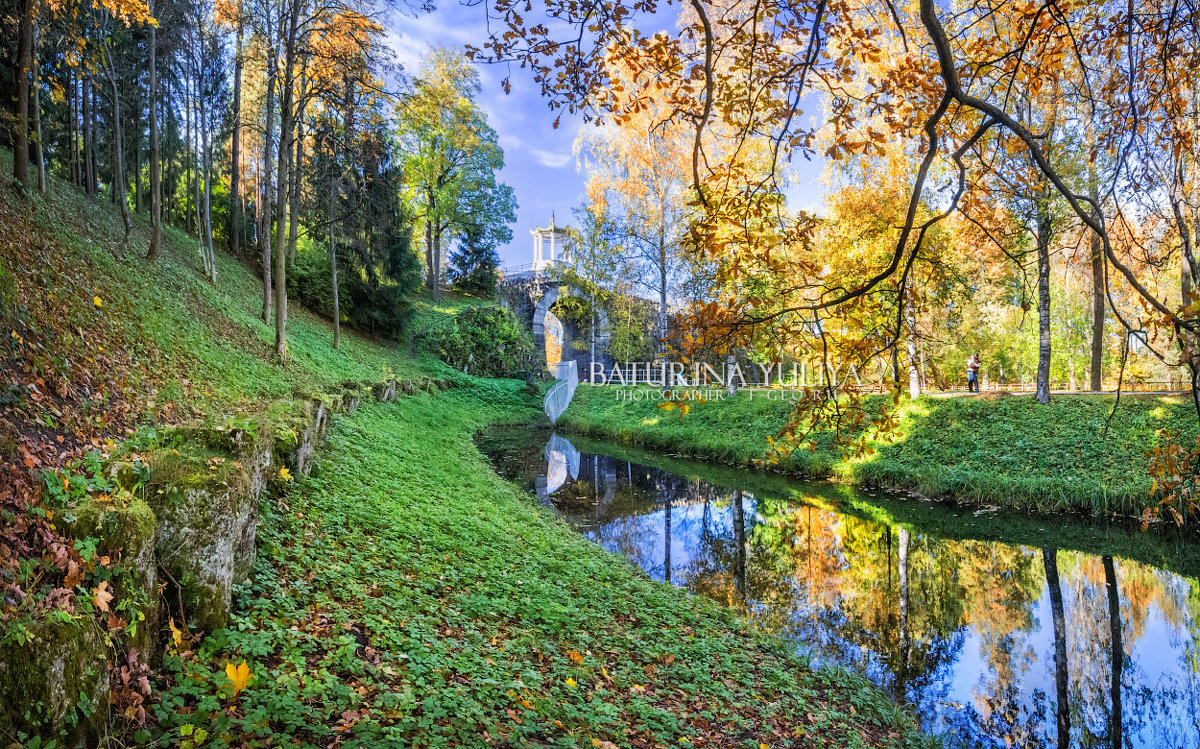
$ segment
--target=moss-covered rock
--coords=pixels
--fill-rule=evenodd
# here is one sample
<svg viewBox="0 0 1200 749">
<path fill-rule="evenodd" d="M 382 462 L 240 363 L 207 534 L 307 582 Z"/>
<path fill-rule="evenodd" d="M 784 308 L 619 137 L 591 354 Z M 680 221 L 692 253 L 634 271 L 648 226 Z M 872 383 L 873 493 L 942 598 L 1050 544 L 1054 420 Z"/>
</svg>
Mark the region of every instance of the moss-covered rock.
<svg viewBox="0 0 1200 749">
<path fill-rule="evenodd" d="M 234 580 L 245 579 L 253 570 L 256 558 L 256 538 L 259 514 L 257 505 L 274 473 L 274 438 L 265 421 L 260 424 L 256 434 L 237 445 L 237 462 L 244 473 L 248 501 L 235 503 L 240 514 L 234 517 L 234 525 L 236 536 L 234 540 Z"/>
<path fill-rule="evenodd" d="M 155 539 L 157 531 L 157 520 L 149 505 L 123 487 L 104 503 L 92 500 L 73 508 L 73 520 L 65 529 L 70 538 L 98 538 L 97 552 L 111 559 L 115 597 L 122 607 L 120 615 L 128 620 L 125 645 L 145 655 L 152 652 L 158 627 L 157 612 L 157 572 Z"/>
<path fill-rule="evenodd" d="M 98 747 L 107 720 L 110 689 L 106 642 L 94 620 L 86 618 L 48 620 L 34 625 L 31 642 L 0 647 L 0 734 L 6 742 L 22 734 L 40 737 L 44 746 L 52 738 L 65 747 Z"/>
<path fill-rule="evenodd" d="M 161 451 L 151 457 L 147 498 L 158 522 L 155 547 L 159 565 L 179 590 L 188 624 L 209 630 L 226 626 L 229 617 L 233 582 L 252 568 L 258 513 L 255 474 L 259 492 L 266 481 L 266 471 L 270 464 L 269 448 L 271 440 L 268 434 L 261 445 L 257 439 L 245 443 L 250 456 L 236 454 L 213 454 L 206 445 L 187 445 Z M 250 470 L 244 460 L 253 463 Z"/>
<path fill-rule="evenodd" d="M 311 468 L 316 451 L 328 428 L 331 412 L 324 401 L 319 399 L 309 399 L 301 402 L 297 411 L 291 416 L 283 419 L 276 429 L 276 434 L 281 438 L 275 449 L 282 462 L 295 475 L 306 475 Z"/>
<path fill-rule="evenodd" d="M 208 630 L 222 628 L 228 624 L 235 570 L 245 569 L 245 564 L 238 564 L 237 552 L 248 532 L 245 526 L 247 519 L 256 515 L 248 490 L 243 487 L 214 482 L 207 486 L 166 487 L 155 503 L 154 510 L 158 520 L 156 548 L 159 564 L 179 587 L 184 610 L 190 625 Z"/>
<path fill-rule="evenodd" d="M 391 402 L 395 400 L 397 395 L 397 379 L 391 378 L 386 381 L 381 383 L 377 383 L 372 386 L 372 389 L 376 398 L 379 402 Z"/>
</svg>

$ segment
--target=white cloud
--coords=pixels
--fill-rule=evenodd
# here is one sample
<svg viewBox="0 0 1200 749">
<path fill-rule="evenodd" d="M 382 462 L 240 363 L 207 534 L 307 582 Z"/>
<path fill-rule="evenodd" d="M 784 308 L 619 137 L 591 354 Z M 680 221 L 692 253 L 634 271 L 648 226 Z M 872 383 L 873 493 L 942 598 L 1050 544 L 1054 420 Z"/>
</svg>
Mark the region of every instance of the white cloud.
<svg viewBox="0 0 1200 749">
<path fill-rule="evenodd" d="M 559 153 L 538 149 L 532 149 L 531 153 L 539 164 L 548 168 L 560 169 L 569 165 L 572 161 L 572 155 L 569 153 Z"/>
</svg>

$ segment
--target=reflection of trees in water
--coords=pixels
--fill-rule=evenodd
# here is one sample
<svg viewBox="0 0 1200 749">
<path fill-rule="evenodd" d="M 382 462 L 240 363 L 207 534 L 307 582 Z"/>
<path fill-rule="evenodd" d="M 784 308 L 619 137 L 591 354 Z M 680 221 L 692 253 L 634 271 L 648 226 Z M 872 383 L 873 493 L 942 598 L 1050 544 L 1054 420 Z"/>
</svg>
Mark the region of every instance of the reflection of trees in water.
<svg viewBox="0 0 1200 749">
<path fill-rule="evenodd" d="M 596 541 L 623 554 L 654 577 L 667 579 L 742 611 L 763 627 L 795 639 L 824 658 L 860 668 L 896 696 L 912 700 L 923 723 L 945 735 L 948 744 L 1047 747 L 1195 746 L 1200 712 L 1200 586 L 1196 581 L 1123 560 L 998 543 L 934 538 L 795 501 L 765 498 L 613 459 L 587 455 L 579 478 L 554 495 L 555 504 Z M 955 682 L 953 666 L 978 658 L 982 664 L 966 692 Z M 1164 655 L 1148 656 L 1162 638 L 1171 659 L 1161 677 Z"/>
</svg>

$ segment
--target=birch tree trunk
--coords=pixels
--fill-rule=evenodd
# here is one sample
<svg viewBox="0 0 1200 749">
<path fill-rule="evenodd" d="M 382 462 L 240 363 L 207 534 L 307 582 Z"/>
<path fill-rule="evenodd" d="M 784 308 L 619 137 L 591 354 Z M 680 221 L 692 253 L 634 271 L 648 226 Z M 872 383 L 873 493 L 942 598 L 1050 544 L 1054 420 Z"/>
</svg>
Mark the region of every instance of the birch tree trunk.
<svg viewBox="0 0 1200 749">
<path fill-rule="evenodd" d="M 908 333 L 906 345 L 909 364 L 908 368 L 909 394 L 912 399 L 918 398 L 921 394 L 921 387 L 920 374 L 918 368 L 918 358 L 916 338 L 916 327 L 914 307 L 911 299 L 905 301 L 905 317 Z"/>
</svg>

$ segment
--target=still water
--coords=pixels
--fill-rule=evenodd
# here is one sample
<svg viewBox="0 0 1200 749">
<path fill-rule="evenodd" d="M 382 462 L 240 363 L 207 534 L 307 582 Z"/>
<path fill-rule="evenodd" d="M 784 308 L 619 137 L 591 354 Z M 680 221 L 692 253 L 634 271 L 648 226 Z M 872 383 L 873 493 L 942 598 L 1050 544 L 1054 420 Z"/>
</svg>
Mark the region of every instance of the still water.
<svg viewBox="0 0 1200 749">
<path fill-rule="evenodd" d="M 793 640 L 818 663 L 836 663 L 857 669 L 914 710 L 924 728 L 951 746 L 1200 748 L 1200 547 L 1187 539 L 1162 539 L 1127 529 L 959 509 L 899 494 L 865 492 L 633 452 L 618 446 L 524 429 L 494 431 L 478 440 L 500 474 L 518 482 L 590 540 L 624 556 L 653 577 L 736 608 L 759 625 Z"/>
</svg>

